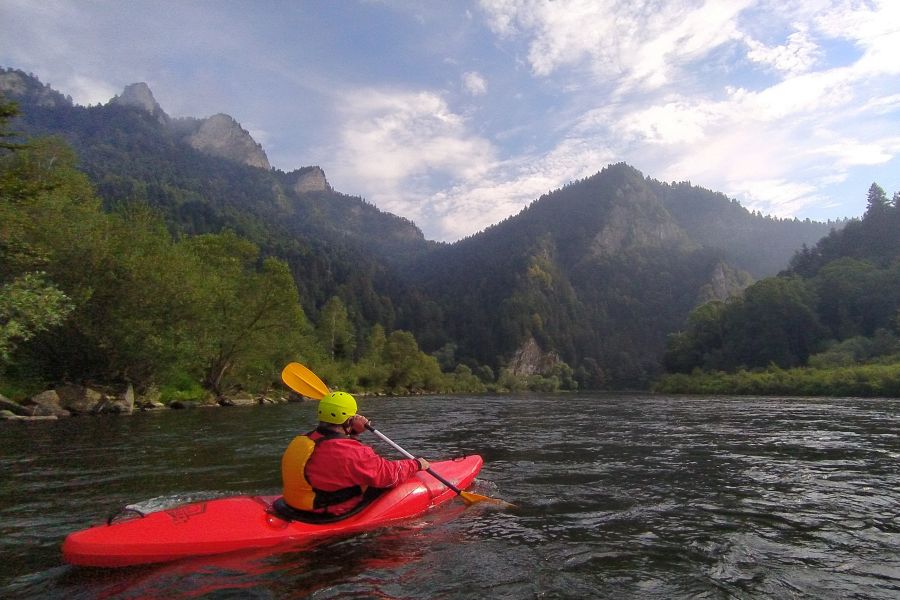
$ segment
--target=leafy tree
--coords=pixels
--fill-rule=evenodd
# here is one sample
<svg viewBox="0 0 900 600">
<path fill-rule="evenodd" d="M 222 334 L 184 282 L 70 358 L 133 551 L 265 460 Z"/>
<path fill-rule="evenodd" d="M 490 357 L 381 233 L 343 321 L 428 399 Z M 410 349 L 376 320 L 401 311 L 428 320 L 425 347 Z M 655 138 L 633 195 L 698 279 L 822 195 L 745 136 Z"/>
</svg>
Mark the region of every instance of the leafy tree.
<svg viewBox="0 0 900 600">
<path fill-rule="evenodd" d="M 206 276 L 201 282 L 200 299 L 202 316 L 191 332 L 197 343 L 198 356 L 203 360 L 203 380 L 206 387 L 216 393 L 224 392 L 230 375 L 233 380 L 250 379 L 253 374 L 271 380 L 273 372 L 251 373 L 261 365 L 276 365 L 285 363 L 309 329 L 299 305 L 296 288 L 287 265 L 273 257 L 260 260 L 257 246 L 231 232 L 218 235 L 202 235 L 186 242 L 206 269 Z"/>
<path fill-rule="evenodd" d="M 419 390 L 439 389 L 441 378 L 440 368 L 436 360 L 420 351 L 414 337 L 410 332 L 397 330 L 391 333 L 387 339 L 384 350 L 384 360 L 387 371 L 386 383 L 389 389 L 396 391 L 404 391 L 409 392 Z"/>
<path fill-rule="evenodd" d="M 348 314 L 347 308 L 339 297 L 333 296 L 324 306 L 319 316 L 317 332 L 321 343 L 329 353 L 332 360 L 351 359 L 356 346 L 354 330 Z"/>
<path fill-rule="evenodd" d="M 72 309 L 67 296 L 53 285 L 47 282 L 43 273 L 28 273 L 0 287 L 0 365 L 8 361 L 17 343 L 26 342 L 37 334 L 60 324 Z"/>
</svg>

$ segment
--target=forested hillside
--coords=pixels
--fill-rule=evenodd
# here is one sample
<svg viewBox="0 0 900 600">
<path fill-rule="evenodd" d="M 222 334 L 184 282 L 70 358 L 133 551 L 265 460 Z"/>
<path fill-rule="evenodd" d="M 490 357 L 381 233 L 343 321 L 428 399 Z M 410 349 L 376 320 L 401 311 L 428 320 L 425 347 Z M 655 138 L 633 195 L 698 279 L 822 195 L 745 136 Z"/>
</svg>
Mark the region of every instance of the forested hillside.
<svg viewBox="0 0 900 600">
<path fill-rule="evenodd" d="M 784 382 L 785 392 L 807 390 L 822 394 L 834 390 L 867 395 L 900 393 L 900 281 L 900 193 L 895 193 L 891 201 L 876 183 L 869 188 L 867 210 L 862 219 L 849 222 L 841 231 L 834 231 L 811 248 L 804 247 L 791 261 L 790 267 L 776 277 L 765 279 L 748 288 L 742 297 L 704 305 L 691 314 L 685 330 L 671 337 L 664 363 L 670 372 L 684 373 L 721 371 L 731 373 L 748 369 L 813 367 L 819 374 L 804 374 L 793 389 Z M 679 377 L 668 380 L 668 389 L 692 389 L 694 384 Z M 849 369 L 857 365 L 884 365 L 883 369 Z M 714 385 L 698 374 L 696 385 Z"/>
<path fill-rule="evenodd" d="M 539 199 L 521 213 L 466 240 L 424 256 L 415 266 L 416 282 L 441 306 L 442 321 L 424 325 L 421 338 L 426 348 L 437 344 L 440 336 L 459 345 L 458 354 L 489 364 L 501 363 L 531 337 L 543 348 L 558 351 L 566 362 L 575 366 L 579 383 L 591 387 L 613 384 L 642 385 L 657 372 L 666 334 L 678 329 L 691 309 L 712 297 L 722 300 L 739 292 L 753 280 L 745 271 L 774 274 L 772 257 L 780 246 L 785 257 L 791 245 L 816 240 L 829 230 L 826 224 L 757 217 L 725 197 L 686 184 L 666 185 L 645 177 L 633 168 L 621 163 Z M 751 244 L 754 235 L 770 240 L 772 244 Z"/>
<path fill-rule="evenodd" d="M 437 381 L 434 365 L 472 386 L 596 387 L 646 385 L 660 370 L 666 336 L 682 327 L 691 309 L 711 299 L 724 300 L 740 292 L 756 277 L 771 275 L 787 266 L 792 252 L 815 243 L 837 225 L 770 218 L 751 213 L 725 196 L 685 183 L 660 183 L 621 163 L 542 197 L 518 214 L 454 245 L 426 241 L 414 223 L 332 189 L 320 168 L 306 165 L 288 173 L 243 163 L 239 154 L 209 152 L 216 144 L 188 136 L 204 127 L 199 120 L 171 120 L 142 87 L 136 102 L 126 94 L 105 105 L 82 107 L 19 70 L 0 71 L 0 92 L 17 102 L 20 111 L 9 127 L 27 137 L 59 135 L 75 150 L 66 164 L 86 175 L 85 192 L 113 220 L 134 214 L 120 228 L 149 226 L 167 234 L 175 253 L 197 253 L 202 236 L 232 236 L 208 247 L 215 262 L 215 248 L 241 247 L 247 278 L 273 260 L 288 272 L 306 326 L 295 325 L 322 370 L 352 389 L 410 389 Z M 100 371 L 120 377 L 135 376 L 124 357 L 120 366 L 92 371 L 80 363 L 58 364 L 47 375 L 77 377 Z M 410 355 L 420 362 L 417 377 L 386 376 L 381 356 L 391 342 L 394 362 Z M 233 126 L 253 151 L 253 139 L 226 115 L 218 115 L 215 126 Z M 46 321 L 46 336 L 61 334 L 71 316 Z M 6 160 L 9 174 L 15 161 L 32 154 L 13 152 Z M 431 356 L 427 368 L 419 359 L 419 347 Z M 69 299 L 72 289 L 56 286 Z M 23 353 L 37 341 L 19 345 Z M 189 333 L 179 330 L 179 344 Z M 147 324 L 141 332 L 154 337 Z M 204 375 L 206 387 L 216 381 Z M 274 323 L 271 335 L 281 335 Z"/>
</svg>

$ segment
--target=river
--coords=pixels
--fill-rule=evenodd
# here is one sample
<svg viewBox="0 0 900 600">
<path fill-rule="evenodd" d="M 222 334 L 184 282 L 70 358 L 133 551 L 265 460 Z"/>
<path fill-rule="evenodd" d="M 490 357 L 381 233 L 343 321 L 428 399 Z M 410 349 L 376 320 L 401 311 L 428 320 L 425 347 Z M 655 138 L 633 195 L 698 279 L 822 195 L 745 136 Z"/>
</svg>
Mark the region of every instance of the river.
<svg viewBox="0 0 900 600">
<path fill-rule="evenodd" d="M 0 424 L 0 598 L 660 598 L 900 598 L 900 399 L 665 398 L 651 395 L 582 394 L 361 399 L 361 409 L 379 429 L 412 452 L 431 458 L 478 453 L 486 460 L 473 491 L 500 497 L 517 505 L 513 511 L 455 501 L 412 521 L 307 547 L 232 554 L 160 565 L 108 570 L 76 568 L 63 564 L 58 547 L 67 533 L 101 521 L 119 507 L 134 503 L 143 507 L 238 493 L 278 493 L 280 454 L 290 438 L 312 425 L 314 403 L 174 411 L 44 422 Z M 368 441 L 387 456 L 395 452 L 370 436 Z"/>
</svg>

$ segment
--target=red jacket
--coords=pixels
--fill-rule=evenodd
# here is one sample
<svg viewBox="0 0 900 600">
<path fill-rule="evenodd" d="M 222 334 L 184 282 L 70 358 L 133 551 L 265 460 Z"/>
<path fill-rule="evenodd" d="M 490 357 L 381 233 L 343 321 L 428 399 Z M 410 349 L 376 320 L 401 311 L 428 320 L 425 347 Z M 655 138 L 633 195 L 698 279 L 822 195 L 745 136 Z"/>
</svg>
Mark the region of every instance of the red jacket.
<svg viewBox="0 0 900 600">
<path fill-rule="evenodd" d="M 405 459 L 393 461 L 382 458 L 370 447 L 351 437 L 340 437 L 320 441 L 306 464 L 305 473 L 307 481 L 315 488 L 325 491 L 333 491 L 357 485 L 365 487 L 391 488 L 406 480 L 419 470 L 419 462 L 412 459 Z M 345 502 L 327 507 L 329 514 L 341 514 L 350 510 L 361 501 L 361 497 L 355 497 Z M 310 437 L 317 441 L 322 435 L 315 431 Z"/>
</svg>

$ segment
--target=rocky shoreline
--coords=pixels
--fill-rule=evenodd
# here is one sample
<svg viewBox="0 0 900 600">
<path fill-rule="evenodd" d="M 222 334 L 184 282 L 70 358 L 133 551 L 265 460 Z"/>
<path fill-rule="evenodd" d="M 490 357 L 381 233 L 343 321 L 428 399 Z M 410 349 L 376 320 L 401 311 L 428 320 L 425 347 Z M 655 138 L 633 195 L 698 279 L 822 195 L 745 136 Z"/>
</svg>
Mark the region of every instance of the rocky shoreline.
<svg viewBox="0 0 900 600">
<path fill-rule="evenodd" d="M 127 415 L 143 411 L 213 407 L 249 406 L 285 403 L 291 401 L 301 401 L 300 397 L 282 392 L 275 392 L 265 395 L 242 393 L 199 401 L 174 401 L 167 404 L 161 403 L 159 391 L 153 388 L 138 396 L 130 384 L 124 389 L 102 389 L 70 384 L 42 392 L 21 402 L 15 402 L 0 395 L 0 420 L 13 421 L 42 421 L 77 416 L 110 414 Z"/>
</svg>

